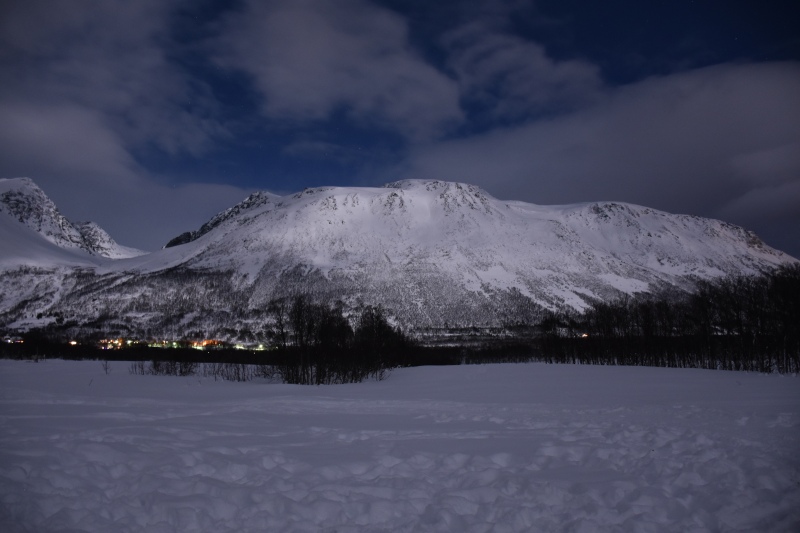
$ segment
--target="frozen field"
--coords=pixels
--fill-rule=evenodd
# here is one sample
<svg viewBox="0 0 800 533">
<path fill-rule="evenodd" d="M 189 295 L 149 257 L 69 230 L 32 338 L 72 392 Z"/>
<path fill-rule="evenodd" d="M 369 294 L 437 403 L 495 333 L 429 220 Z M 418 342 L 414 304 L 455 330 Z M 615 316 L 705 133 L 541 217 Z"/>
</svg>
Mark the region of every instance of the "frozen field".
<svg viewBox="0 0 800 533">
<path fill-rule="evenodd" d="M 694 370 L 530 364 L 419 368 L 394 371 L 387 381 L 322 387 L 220 382 L 207 379 L 128 375 L 127 363 L 111 363 L 112 373 L 105 376 L 99 362 L 0 362 L 0 530 L 7 532 L 244 531 L 400 532 L 613 531 L 800 531 L 800 379 L 794 377 Z"/>
</svg>

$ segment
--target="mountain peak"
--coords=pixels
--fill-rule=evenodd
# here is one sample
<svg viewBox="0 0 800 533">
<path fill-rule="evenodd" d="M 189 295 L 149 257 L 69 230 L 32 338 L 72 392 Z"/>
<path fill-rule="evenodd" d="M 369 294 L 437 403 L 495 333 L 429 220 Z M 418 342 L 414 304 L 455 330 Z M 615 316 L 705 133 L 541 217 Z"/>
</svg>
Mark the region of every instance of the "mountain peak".
<svg viewBox="0 0 800 533">
<path fill-rule="evenodd" d="M 82 250 L 92 255 L 111 258 L 121 258 L 138 256 L 146 252 L 118 245 L 104 230 L 94 223 L 74 224 L 61 214 L 55 204 L 34 181 L 26 177 L 20 178 L 0 179 L 0 212 L 5 212 L 22 224 L 39 234 L 43 238 L 61 248 Z"/>
<path fill-rule="evenodd" d="M 82 248 L 83 241 L 80 231 L 75 227 L 60 213 L 55 205 L 35 183 L 28 178 L 3 179 L 0 183 L 0 210 L 5 211 L 21 223 L 33 230 L 52 243 L 63 248 Z"/>
<path fill-rule="evenodd" d="M 130 258 L 146 254 L 147 252 L 132 248 L 119 245 L 107 232 L 96 223 L 87 221 L 75 225 L 76 229 L 80 232 L 83 242 L 83 248 L 96 255 L 113 259 Z"/>
<path fill-rule="evenodd" d="M 405 179 L 383 184 L 384 188 L 400 189 L 409 191 L 416 190 L 442 193 L 448 191 L 467 191 L 473 194 L 480 194 L 484 196 L 490 196 L 487 192 L 475 185 L 461 182 L 456 182 L 439 180 L 419 179 Z"/>
</svg>

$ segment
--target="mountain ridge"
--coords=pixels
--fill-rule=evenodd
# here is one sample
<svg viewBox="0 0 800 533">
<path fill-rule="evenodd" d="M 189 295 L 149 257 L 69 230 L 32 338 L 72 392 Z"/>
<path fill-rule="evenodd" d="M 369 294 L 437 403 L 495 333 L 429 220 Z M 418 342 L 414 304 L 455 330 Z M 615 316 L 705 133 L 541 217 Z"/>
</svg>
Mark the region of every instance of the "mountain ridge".
<svg viewBox="0 0 800 533">
<path fill-rule="evenodd" d="M 282 197 L 261 191 L 212 217 L 207 223 L 172 240 L 162 250 L 139 256 L 112 260 L 103 258 L 57 275 L 44 269 L 35 273 L 7 270 L 1 291 L 7 297 L 0 304 L 0 323 L 15 328 L 33 327 L 55 316 L 141 334 L 189 331 L 233 337 L 253 335 L 264 323 L 269 301 L 305 293 L 324 301 L 341 301 L 346 310 L 365 305 L 382 305 L 399 325 L 411 330 L 453 327 L 499 327 L 515 323 L 534 323 L 545 309 L 583 309 L 593 301 L 664 289 L 691 290 L 698 281 L 729 275 L 755 274 L 798 261 L 764 244 L 754 233 L 726 222 L 687 215 L 674 215 L 643 206 L 618 202 L 594 202 L 557 206 L 498 200 L 474 185 L 432 180 L 405 180 L 378 187 L 318 187 Z M 46 298 L 25 292 L 25 299 L 13 298 L 19 284 L 39 283 Z"/>
<path fill-rule="evenodd" d="M 73 223 L 61 214 L 55 204 L 32 179 L 22 178 L 0 179 L 0 210 L 60 248 L 81 250 L 89 254 L 114 259 L 127 258 L 143 254 L 147 252 L 119 245 L 107 232 L 94 222 L 85 222 Z"/>
<path fill-rule="evenodd" d="M 534 233 L 541 239 L 529 243 L 539 257 L 554 240 L 542 238 L 555 236 L 571 245 L 584 240 L 587 248 L 607 251 L 612 257 L 620 257 L 637 245 L 655 253 L 658 260 L 675 263 L 675 258 L 659 250 L 659 239 L 670 238 L 694 249 L 705 248 L 722 256 L 738 251 L 744 268 L 754 272 L 765 266 L 793 258 L 764 244 L 753 232 L 726 222 L 689 215 L 675 215 L 649 208 L 621 202 L 591 202 L 558 206 L 543 206 L 522 202 L 497 200 L 478 187 L 461 183 L 420 180 L 404 180 L 387 184 L 382 188 L 326 187 L 308 189 L 290 196 L 250 196 L 245 201 L 213 218 L 193 234 L 192 243 L 215 228 L 227 232 L 235 226 L 241 228 L 253 224 L 256 218 L 268 218 L 273 229 L 258 228 L 246 235 L 253 241 L 267 232 L 280 231 L 285 236 L 292 232 L 307 244 L 317 240 L 315 249 L 323 250 L 343 241 L 349 231 L 356 234 L 379 233 L 384 237 L 408 237 L 414 231 L 425 232 L 407 247 L 429 246 L 431 237 L 444 246 L 486 246 L 485 228 L 520 222 L 523 227 L 517 234 Z M 679 231 L 687 228 L 697 230 L 691 240 Z M 732 261 L 722 272 L 729 273 L 738 270 Z M 725 255 L 714 249 L 715 244 L 724 246 Z M 337 253 L 332 252 L 329 263 L 336 263 Z M 690 254 L 684 254 L 683 262 L 692 263 Z M 329 240 L 314 238 L 313 234 L 323 234 Z M 367 217 L 372 217 L 365 225 L 357 223 Z M 369 202 L 368 209 L 358 203 Z M 420 198 L 419 191 L 427 193 Z"/>
</svg>

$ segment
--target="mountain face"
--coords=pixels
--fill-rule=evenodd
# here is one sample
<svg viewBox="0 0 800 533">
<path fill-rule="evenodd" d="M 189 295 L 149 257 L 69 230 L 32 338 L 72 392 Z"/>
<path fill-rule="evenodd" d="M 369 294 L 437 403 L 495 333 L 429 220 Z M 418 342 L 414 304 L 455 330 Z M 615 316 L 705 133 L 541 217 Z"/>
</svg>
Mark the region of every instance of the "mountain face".
<svg viewBox="0 0 800 533">
<path fill-rule="evenodd" d="M 326 302 L 341 301 L 346 310 L 363 305 L 381 305 L 406 329 L 501 326 L 535 321 L 543 309 L 584 308 L 590 301 L 673 287 L 689 291 L 697 281 L 732 274 L 758 273 L 796 260 L 763 244 L 753 233 L 725 222 L 663 212 L 629 204 L 606 202 L 547 207 L 495 199 L 477 187 L 459 183 L 409 180 L 389 184 L 382 188 L 318 188 L 283 197 L 258 192 L 194 230 L 171 240 L 163 250 L 133 258 L 97 262 L 56 272 L 48 268 L 7 270 L 0 287 L 0 326 L 24 328 L 57 320 L 80 327 L 140 336 L 199 336 L 248 340 L 264 328 L 269 301 L 302 293 Z M 32 293 L 18 287 L 40 286 Z"/>
<path fill-rule="evenodd" d="M 56 206 L 34 182 L 28 178 L 0 179 L 0 211 L 7 214 L 51 243 L 63 249 L 81 250 L 91 255 L 116 259 L 131 257 L 144 254 L 145 252 L 121 246 L 114 241 L 106 232 L 95 223 L 89 222 L 74 224 L 60 214 Z"/>
<path fill-rule="evenodd" d="M 169 248 L 193 241 L 207 233 L 223 223 L 235 217 L 241 213 L 258 207 L 267 203 L 271 200 L 278 197 L 266 192 L 255 192 L 239 204 L 216 215 L 208 222 L 202 225 L 198 230 L 186 232 L 170 240 L 163 248 Z"/>
</svg>

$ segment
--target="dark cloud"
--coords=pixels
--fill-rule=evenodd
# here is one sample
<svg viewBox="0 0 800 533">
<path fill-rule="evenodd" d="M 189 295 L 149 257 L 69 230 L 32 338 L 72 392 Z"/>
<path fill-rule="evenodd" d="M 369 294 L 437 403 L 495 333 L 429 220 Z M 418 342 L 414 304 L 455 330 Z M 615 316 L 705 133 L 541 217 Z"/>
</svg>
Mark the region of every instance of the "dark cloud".
<svg viewBox="0 0 800 533">
<path fill-rule="evenodd" d="M 656 78 L 608 91 L 600 103 L 560 117 L 511 128 L 496 129 L 485 134 L 432 145 L 414 151 L 400 175 L 465 181 L 481 185 L 498 197 L 531 201 L 545 204 L 600 200 L 628 201 L 671 211 L 718 217 L 741 223 L 769 236 L 773 243 L 797 253 L 800 230 L 800 201 L 796 201 L 800 177 L 800 119 L 800 65 L 793 63 L 750 65 L 725 65 Z"/>
<path fill-rule="evenodd" d="M 185 151 L 196 154 L 208 146 L 215 135 L 225 135 L 224 127 L 212 118 L 215 103 L 168 56 L 170 15 L 179 3 L 148 0 L 120 4 L 94 0 L 68 4 L 34 1 L 11 3 L 12 8 L 5 11 L 0 28 L 0 48 L 7 51 L 2 57 L 6 80 L 1 90 L 4 97 L 19 100 L 30 105 L 79 107 L 92 111 L 123 141 L 133 146 L 154 145 L 170 153 Z"/>
<path fill-rule="evenodd" d="M 392 130 L 414 139 L 429 138 L 442 132 L 448 125 L 462 120 L 463 116 L 458 104 L 458 89 L 455 82 L 422 60 L 409 45 L 406 20 L 396 13 L 361 0 L 345 0 L 337 2 L 301 0 L 287 2 L 247 1 L 242 10 L 230 16 L 220 39 L 221 47 L 216 59 L 220 65 L 245 71 L 250 74 L 263 97 L 262 112 L 266 118 L 299 122 L 324 120 L 341 111 L 362 124 Z"/>
<path fill-rule="evenodd" d="M 5 175 L 28 175 L 45 180 L 50 176 L 68 175 L 82 178 L 74 184 L 77 191 L 89 186 L 97 186 L 109 180 L 121 183 L 130 183 L 138 180 L 139 168 L 117 134 L 105 123 L 103 115 L 89 108 L 69 103 L 53 103 L 4 101 L 0 106 L 0 165 Z"/>
</svg>

